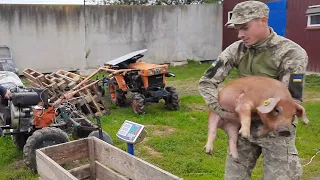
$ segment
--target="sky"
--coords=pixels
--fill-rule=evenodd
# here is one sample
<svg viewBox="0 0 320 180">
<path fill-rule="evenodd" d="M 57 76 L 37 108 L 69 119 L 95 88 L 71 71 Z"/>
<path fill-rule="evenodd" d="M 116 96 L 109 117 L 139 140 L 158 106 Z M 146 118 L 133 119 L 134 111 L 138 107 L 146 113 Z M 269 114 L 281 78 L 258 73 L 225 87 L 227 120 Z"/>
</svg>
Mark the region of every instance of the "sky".
<svg viewBox="0 0 320 180">
<path fill-rule="evenodd" d="M 84 0 L 0 0 L 0 4 L 83 4 L 84 2 Z M 87 1 L 86 3 L 89 1 L 87 0 L 85 1 Z"/>
</svg>

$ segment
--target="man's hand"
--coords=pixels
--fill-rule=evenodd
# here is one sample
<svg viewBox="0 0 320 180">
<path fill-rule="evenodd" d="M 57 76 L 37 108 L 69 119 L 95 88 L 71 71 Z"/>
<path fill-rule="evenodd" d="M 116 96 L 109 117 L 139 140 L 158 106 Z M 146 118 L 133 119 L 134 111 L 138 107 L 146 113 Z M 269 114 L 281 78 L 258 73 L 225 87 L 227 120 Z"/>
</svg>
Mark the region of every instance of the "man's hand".
<svg viewBox="0 0 320 180">
<path fill-rule="evenodd" d="M 220 106 L 218 106 L 220 105 L 216 106 L 214 110 L 221 118 L 226 119 L 230 119 L 235 120 L 239 119 L 239 115 L 238 117 L 237 113 L 228 111 L 224 109 Z"/>
<path fill-rule="evenodd" d="M 225 113 L 225 111 L 222 107 L 218 105 L 218 107 L 217 105 L 214 109 L 215 113 L 216 113 L 221 117 L 223 118 Z"/>
<path fill-rule="evenodd" d="M 8 99 L 9 99 L 9 98 L 11 95 L 11 91 L 10 90 L 6 90 L 5 97 L 3 98 Z"/>
</svg>

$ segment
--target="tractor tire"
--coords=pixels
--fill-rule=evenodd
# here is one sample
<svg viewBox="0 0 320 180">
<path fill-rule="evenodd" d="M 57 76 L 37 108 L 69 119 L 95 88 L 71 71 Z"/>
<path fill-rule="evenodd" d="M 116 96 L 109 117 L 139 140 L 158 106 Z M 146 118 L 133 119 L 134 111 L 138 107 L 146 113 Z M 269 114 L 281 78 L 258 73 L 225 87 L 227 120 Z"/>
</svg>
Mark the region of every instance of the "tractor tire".
<svg viewBox="0 0 320 180">
<path fill-rule="evenodd" d="M 165 99 L 165 107 L 170 110 L 178 110 L 180 108 L 179 103 L 179 97 L 177 91 L 176 93 L 176 88 L 172 87 L 166 87 L 165 89 L 171 94 L 166 98 Z"/>
<path fill-rule="evenodd" d="M 103 86 L 98 86 L 98 90 L 101 94 L 101 96 L 105 96 L 105 90 Z"/>
<path fill-rule="evenodd" d="M 139 114 L 143 114 L 145 113 L 144 110 L 144 102 L 145 98 L 142 94 L 135 92 L 133 93 L 132 94 L 132 107 L 135 113 L 141 115 Z"/>
<path fill-rule="evenodd" d="M 113 143 L 112 139 L 109 134 L 105 133 L 107 132 L 102 131 L 102 140 L 106 142 L 107 142 L 107 143 L 112 145 Z M 89 137 L 93 136 L 99 138 L 100 140 L 99 135 L 99 131 L 93 131 L 87 136 Z"/>
<path fill-rule="evenodd" d="M 20 133 L 18 134 L 14 134 L 13 137 L 14 142 L 18 149 L 18 150 L 22 151 L 25 145 L 27 140 L 30 135 L 24 133 Z"/>
<path fill-rule="evenodd" d="M 112 104 L 114 104 L 118 106 L 124 106 L 126 103 L 126 97 L 124 93 L 120 90 L 117 83 L 115 82 L 111 82 L 111 80 L 108 84 L 108 88 L 109 98 Z"/>
<path fill-rule="evenodd" d="M 53 127 L 45 127 L 45 128 L 37 130 L 27 139 L 26 144 L 24 147 L 23 151 L 24 155 L 24 161 L 33 172 L 37 173 L 36 156 L 36 149 L 38 149 L 49 146 L 64 143 L 69 141 L 68 137 L 66 133 L 60 129 Z"/>
</svg>

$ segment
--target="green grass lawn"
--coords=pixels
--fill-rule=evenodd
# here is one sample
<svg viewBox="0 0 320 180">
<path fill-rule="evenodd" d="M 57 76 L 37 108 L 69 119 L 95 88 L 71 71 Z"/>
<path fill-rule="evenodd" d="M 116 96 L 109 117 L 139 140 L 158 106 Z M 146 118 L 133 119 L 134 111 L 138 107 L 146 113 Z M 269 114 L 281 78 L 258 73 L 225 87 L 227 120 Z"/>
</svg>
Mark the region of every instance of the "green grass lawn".
<svg viewBox="0 0 320 180">
<path fill-rule="evenodd" d="M 125 120 L 130 120 L 145 125 L 148 133 L 145 139 L 142 143 L 135 145 L 135 155 L 140 158 L 157 166 L 186 180 L 211 180 L 215 179 L 220 180 L 224 178 L 224 170 L 227 147 L 227 136 L 225 132 L 220 129 L 218 132 L 213 156 L 209 156 L 205 154 L 203 148 L 206 142 L 207 134 L 207 119 L 208 113 L 207 108 L 198 92 L 197 87 L 199 79 L 210 64 L 199 64 L 195 62 L 191 62 L 187 65 L 178 67 L 170 67 L 170 71 L 174 73 L 176 77 L 166 79 L 169 86 L 175 86 L 180 96 L 180 103 L 181 107 L 179 111 L 168 111 L 163 108 L 164 102 L 157 104 L 148 104 L 146 107 L 146 114 L 138 116 L 133 113 L 131 107 L 119 108 L 121 107 L 110 106 L 111 114 L 102 118 L 103 129 L 110 134 L 116 147 L 126 150 L 126 144 L 120 141 L 115 135 L 122 124 Z M 305 125 L 299 121 L 296 144 L 298 149 L 302 164 L 306 164 L 317 151 L 320 147 L 320 140 L 319 136 L 320 128 L 320 101 L 308 101 L 302 105 L 306 108 L 309 120 L 311 121 L 309 125 Z M 25 166 L 22 161 L 22 153 L 17 150 L 9 137 L 4 138 L 0 138 L 0 179 L 37 179 L 38 175 L 31 173 Z M 306 80 L 305 99 L 320 98 L 320 77 L 315 75 L 309 75 Z M 311 164 L 303 168 L 303 179 L 320 179 L 320 154 L 312 160 Z M 259 159 L 256 168 L 253 173 L 253 179 L 262 179 L 263 167 L 262 160 Z M 237 75 L 233 71 L 226 81 L 229 81 Z"/>
</svg>

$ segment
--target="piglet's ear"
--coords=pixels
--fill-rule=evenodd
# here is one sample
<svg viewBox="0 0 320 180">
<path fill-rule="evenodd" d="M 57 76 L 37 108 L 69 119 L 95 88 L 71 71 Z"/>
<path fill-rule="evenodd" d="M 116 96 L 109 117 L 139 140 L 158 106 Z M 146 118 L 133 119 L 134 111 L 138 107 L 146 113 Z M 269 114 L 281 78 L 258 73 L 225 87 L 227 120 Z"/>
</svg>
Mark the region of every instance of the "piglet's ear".
<svg viewBox="0 0 320 180">
<path fill-rule="evenodd" d="M 302 121 L 306 124 L 310 123 L 309 122 L 308 117 L 307 119 L 306 111 L 304 107 L 297 103 L 296 102 L 297 112 L 297 117 L 302 118 Z"/>
<path fill-rule="evenodd" d="M 257 106 L 257 110 L 261 113 L 268 113 L 272 111 L 276 106 L 280 100 L 280 98 L 270 98 L 266 100 L 265 100 L 263 104 L 264 105 L 262 105 L 258 107 Z"/>
</svg>

